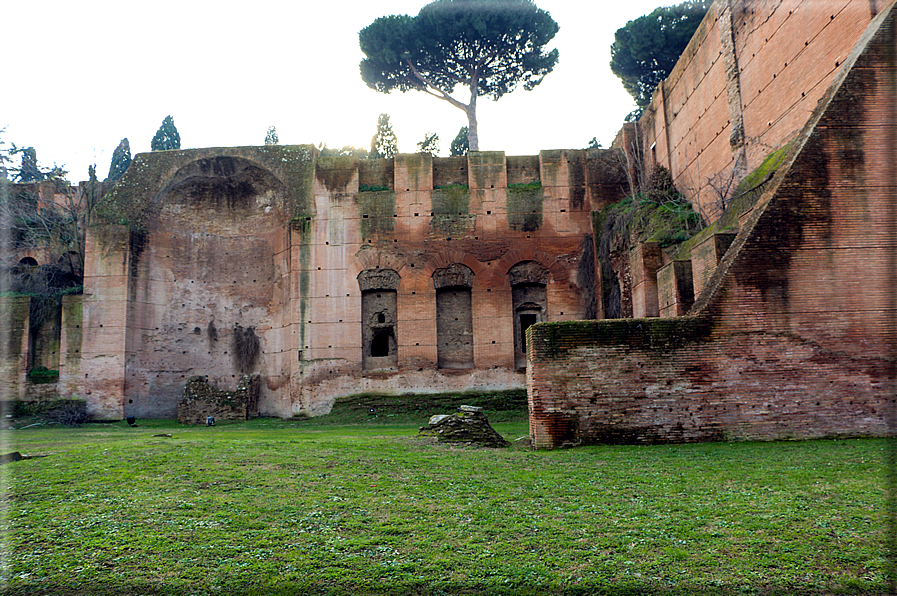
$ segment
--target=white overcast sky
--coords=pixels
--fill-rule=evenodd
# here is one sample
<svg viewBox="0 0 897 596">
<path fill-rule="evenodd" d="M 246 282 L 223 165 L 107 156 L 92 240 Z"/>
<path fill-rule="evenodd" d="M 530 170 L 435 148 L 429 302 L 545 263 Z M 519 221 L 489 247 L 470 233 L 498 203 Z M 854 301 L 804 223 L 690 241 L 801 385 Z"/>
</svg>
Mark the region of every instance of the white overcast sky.
<svg viewBox="0 0 897 596">
<path fill-rule="evenodd" d="M 132 154 L 149 151 L 151 140 L 166 114 L 173 116 L 184 148 L 263 144 L 268 126 L 275 125 L 282 144 L 319 144 L 369 147 L 379 113 L 389 113 L 402 152 L 413 152 L 428 130 L 439 134 L 443 156 L 466 118 L 460 110 L 420 92 L 381 94 L 366 87 L 359 75 L 358 31 L 382 15 L 417 13 L 427 0 L 344 0 L 240 1 L 153 0 L 148 2 L 23 0 L 5 3 L 0 14 L 0 34 L 8 59 L 0 97 L 0 125 L 3 142 L 36 147 L 40 166 L 61 165 L 70 171 L 69 180 L 86 180 L 88 164 L 95 163 L 101 180 L 107 176 L 112 153 L 122 138 L 128 137 Z M 537 5 L 551 14 L 561 27 L 551 46 L 560 49 L 559 64 L 534 91 L 519 89 L 496 102 L 480 97 L 478 115 L 481 150 L 503 150 L 509 155 L 535 155 L 542 149 L 583 148 L 594 137 L 608 147 L 634 103 L 609 68 L 609 51 L 615 29 L 663 4 L 665 0 L 537 0 Z"/>
</svg>

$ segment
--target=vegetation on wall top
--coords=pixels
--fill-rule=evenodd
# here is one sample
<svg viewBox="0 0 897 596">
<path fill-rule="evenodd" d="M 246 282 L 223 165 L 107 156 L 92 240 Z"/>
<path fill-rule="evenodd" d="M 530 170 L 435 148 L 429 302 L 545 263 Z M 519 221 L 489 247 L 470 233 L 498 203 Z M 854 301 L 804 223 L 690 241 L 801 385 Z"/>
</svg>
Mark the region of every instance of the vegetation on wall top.
<svg viewBox="0 0 897 596">
<path fill-rule="evenodd" d="M 596 251 L 602 267 L 602 287 L 605 293 L 603 301 L 606 318 L 617 318 L 623 316 L 618 272 L 614 270 L 612 263 L 614 255 L 622 254 L 628 257 L 629 248 L 641 242 L 657 242 L 664 249 L 686 241 L 700 232 L 704 227 L 704 221 L 684 196 L 675 188 L 669 170 L 659 165 L 647 179 L 640 192 L 611 205 L 600 211 L 593 213 L 593 228 L 595 235 Z"/>
</svg>

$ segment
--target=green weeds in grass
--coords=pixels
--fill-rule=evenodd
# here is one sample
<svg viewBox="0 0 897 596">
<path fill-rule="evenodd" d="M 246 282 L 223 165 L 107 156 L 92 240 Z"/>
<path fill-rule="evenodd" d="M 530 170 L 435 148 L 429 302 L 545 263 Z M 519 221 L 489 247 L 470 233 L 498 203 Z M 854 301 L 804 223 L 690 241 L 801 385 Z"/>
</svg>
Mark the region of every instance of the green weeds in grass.
<svg viewBox="0 0 897 596">
<path fill-rule="evenodd" d="M 357 398 L 337 408 L 342 425 L 323 418 L 291 421 L 264 419 L 212 427 L 182 426 L 170 421 L 139 421 L 136 429 L 122 423 L 89 425 L 81 429 L 27 429 L 7 433 L 8 448 L 43 457 L 4 465 L 8 486 L 4 530 L 9 537 L 4 570 L 7 594 L 786 594 L 884 593 L 884 439 L 658 446 L 601 446 L 552 451 L 530 451 L 518 438 L 529 432 L 522 412 L 493 424 L 514 445 L 506 450 L 454 448 L 426 443 L 414 435 L 430 413 L 446 413 L 442 407 L 421 408 L 419 417 L 396 406 L 390 418 L 387 398 L 381 398 L 373 417 L 356 420 L 370 403 Z"/>
</svg>

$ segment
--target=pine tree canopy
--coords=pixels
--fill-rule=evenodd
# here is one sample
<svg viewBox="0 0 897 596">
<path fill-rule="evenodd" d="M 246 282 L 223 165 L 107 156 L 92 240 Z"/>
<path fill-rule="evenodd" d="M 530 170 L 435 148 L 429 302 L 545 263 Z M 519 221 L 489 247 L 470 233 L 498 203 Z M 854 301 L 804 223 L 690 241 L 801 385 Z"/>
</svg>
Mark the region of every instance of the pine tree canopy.
<svg viewBox="0 0 897 596">
<path fill-rule="evenodd" d="M 545 51 L 545 46 L 560 28 L 547 12 L 540 9 L 530 0 L 436 0 L 422 8 L 417 16 L 393 15 L 379 18 L 359 33 L 360 48 L 366 57 L 360 64 L 362 78 L 369 87 L 380 92 L 419 90 L 445 101 L 468 113 L 470 150 L 478 150 L 476 118 L 476 98 L 486 95 L 496 100 L 521 85 L 528 90 L 534 89 L 552 71 L 558 60 L 558 50 Z M 470 101 L 465 104 L 450 95 L 459 85 L 470 93 Z"/>
</svg>

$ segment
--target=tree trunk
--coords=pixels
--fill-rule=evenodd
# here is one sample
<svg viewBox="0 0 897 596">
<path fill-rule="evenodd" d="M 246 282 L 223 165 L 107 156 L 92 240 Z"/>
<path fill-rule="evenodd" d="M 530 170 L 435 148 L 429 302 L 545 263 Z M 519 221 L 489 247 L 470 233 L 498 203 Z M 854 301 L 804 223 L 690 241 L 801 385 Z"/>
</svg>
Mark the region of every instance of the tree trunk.
<svg viewBox="0 0 897 596">
<path fill-rule="evenodd" d="M 469 151 L 479 151 L 478 142 L 477 120 L 476 117 L 475 106 L 474 106 L 467 110 L 468 120 L 468 137 Z"/>
<path fill-rule="evenodd" d="M 471 89 L 471 98 L 466 110 L 468 118 L 468 151 L 479 151 L 478 140 L 477 120 L 476 115 L 476 105 L 478 89 L 478 79 L 477 74 L 475 71 L 471 78 L 470 91 Z"/>
</svg>

